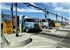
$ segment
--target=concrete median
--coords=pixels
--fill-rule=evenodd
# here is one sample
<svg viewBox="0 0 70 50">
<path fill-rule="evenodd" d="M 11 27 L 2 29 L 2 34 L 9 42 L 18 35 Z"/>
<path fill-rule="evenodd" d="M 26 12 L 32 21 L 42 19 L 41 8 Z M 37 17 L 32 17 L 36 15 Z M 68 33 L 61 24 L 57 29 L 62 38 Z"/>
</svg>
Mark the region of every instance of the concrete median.
<svg viewBox="0 0 70 50">
<path fill-rule="evenodd" d="M 15 37 L 15 34 L 8 34 L 10 35 L 5 34 L 4 35 L 6 39 L 9 43 L 9 45 L 8 43 L 9 47 L 18 47 L 23 46 L 31 42 L 32 40 L 29 36 L 24 34 L 20 34 L 20 36 L 19 37 Z"/>
</svg>

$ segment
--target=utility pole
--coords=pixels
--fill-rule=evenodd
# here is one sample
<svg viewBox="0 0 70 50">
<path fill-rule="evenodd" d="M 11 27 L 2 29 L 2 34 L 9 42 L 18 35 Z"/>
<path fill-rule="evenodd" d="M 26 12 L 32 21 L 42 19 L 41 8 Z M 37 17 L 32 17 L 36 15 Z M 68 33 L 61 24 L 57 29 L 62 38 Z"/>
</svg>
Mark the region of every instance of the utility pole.
<svg viewBox="0 0 70 50">
<path fill-rule="evenodd" d="M 11 19 L 12 29 L 13 27 L 13 3 L 9 4 L 11 5 L 10 10 L 11 8 Z"/>
<path fill-rule="evenodd" d="M 17 3 L 14 3 L 14 4 L 16 7 L 16 37 L 18 37 L 18 29 L 17 18 Z"/>
</svg>

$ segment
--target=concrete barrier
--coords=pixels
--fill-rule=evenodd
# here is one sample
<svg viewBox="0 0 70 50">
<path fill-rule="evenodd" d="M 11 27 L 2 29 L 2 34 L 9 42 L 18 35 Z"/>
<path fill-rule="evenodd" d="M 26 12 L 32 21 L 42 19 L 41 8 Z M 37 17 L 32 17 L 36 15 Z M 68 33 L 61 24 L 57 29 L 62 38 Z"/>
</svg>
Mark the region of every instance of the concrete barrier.
<svg viewBox="0 0 70 50">
<path fill-rule="evenodd" d="M 51 33 L 55 33 L 56 31 L 56 29 L 42 29 L 42 31 L 50 32 Z"/>
<path fill-rule="evenodd" d="M 24 34 L 21 33 L 19 37 L 15 37 L 15 34 L 8 34 L 10 35 L 4 34 L 4 35 L 6 39 L 9 43 L 9 45 L 8 43 L 9 47 L 18 47 L 23 46 L 31 42 L 32 40 L 28 35 Z"/>
</svg>

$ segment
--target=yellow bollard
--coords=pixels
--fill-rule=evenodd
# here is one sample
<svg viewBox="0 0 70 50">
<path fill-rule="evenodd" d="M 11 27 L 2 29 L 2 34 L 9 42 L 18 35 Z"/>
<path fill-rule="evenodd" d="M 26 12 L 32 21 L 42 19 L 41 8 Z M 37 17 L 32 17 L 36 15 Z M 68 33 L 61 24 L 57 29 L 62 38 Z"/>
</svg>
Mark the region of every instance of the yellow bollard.
<svg viewBox="0 0 70 50">
<path fill-rule="evenodd" d="M 43 24 L 39 23 L 39 28 L 42 29 L 42 25 Z"/>
<path fill-rule="evenodd" d="M 38 26 L 40 27 L 41 30 L 42 28 L 42 26 Z"/>
<path fill-rule="evenodd" d="M 20 25 L 20 33 L 22 33 L 22 25 L 20 23 L 19 27 Z"/>
</svg>

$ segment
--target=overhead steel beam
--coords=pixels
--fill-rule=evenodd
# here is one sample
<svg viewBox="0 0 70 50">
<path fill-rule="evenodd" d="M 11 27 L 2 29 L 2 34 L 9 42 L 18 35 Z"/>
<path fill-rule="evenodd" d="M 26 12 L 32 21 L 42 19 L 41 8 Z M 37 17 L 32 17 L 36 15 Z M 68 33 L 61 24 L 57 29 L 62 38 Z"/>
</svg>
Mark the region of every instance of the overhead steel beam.
<svg viewBox="0 0 70 50">
<path fill-rule="evenodd" d="M 23 3 L 27 5 L 27 6 L 31 6 L 38 9 L 38 10 L 42 10 L 44 12 L 49 12 L 49 13 L 62 18 L 62 16 L 58 15 L 48 11 L 48 10 L 43 9 L 39 7 L 33 5 L 29 3 Z M 63 16 L 63 18 L 64 18 L 64 17 Z"/>
</svg>

